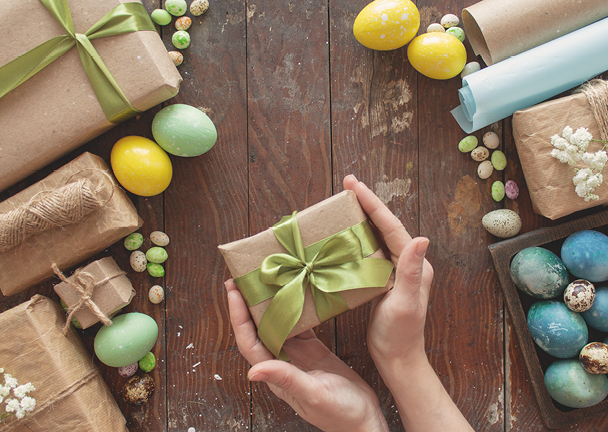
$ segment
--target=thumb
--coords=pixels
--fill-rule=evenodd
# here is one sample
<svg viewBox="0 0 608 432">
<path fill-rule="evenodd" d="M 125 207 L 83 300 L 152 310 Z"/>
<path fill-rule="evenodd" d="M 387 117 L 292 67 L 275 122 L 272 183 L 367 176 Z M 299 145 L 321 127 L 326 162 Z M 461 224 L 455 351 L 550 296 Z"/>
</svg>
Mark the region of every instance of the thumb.
<svg viewBox="0 0 608 432">
<path fill-rule="evenodd" d="M 313 378 L 306 373 L 289 363 L 278 360 L 268 360 L 257 364 L 252 367 L 248 374 L 249 381 L 262 381 L 274 386 L 296 399 L 304 399 L 309 396 Z"/>
<path fill-rule="evenodd" d="M 395 286 L 393 291 L 400 296 L 406 296 L 410 301 L 419 297 L 421 288 L 424 262 L 424 258 L 429 245 L 429 239 L 422 237 L 417 237 L 407 244 L 400 256 L 397 264 Z"/>
</svg>

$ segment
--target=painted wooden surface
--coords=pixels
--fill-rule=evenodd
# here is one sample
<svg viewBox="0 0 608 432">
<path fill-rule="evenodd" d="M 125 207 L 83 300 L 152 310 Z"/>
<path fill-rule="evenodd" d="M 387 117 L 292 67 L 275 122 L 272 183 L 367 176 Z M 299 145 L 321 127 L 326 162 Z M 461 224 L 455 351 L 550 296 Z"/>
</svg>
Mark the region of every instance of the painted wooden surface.
<svg viewBox="0 0 608 432">
<path fill-rule="evenodd" d="M 544 431 L 487 247 L 496 240 L 482 229 L 480 219 L 486 212 L 506 206 L 521 213 L 524 233 L 552 223 L 534 214 L 513 142 L 509 118 L 475 133 L 479 139 L 487 130 L 498 132 L 509 160 L 508 168 L 483 181 L 476 176 L 476 163 L 456 149 L 458 141 L 465 136 L 448 112 L 458 104 L 459 78 L 439 82 L 420 75 L 408 63 L 405 49 L 378 53 L 360 46 L 352 35 L 352 23 L 368 0 L 212 0 L 208 13 L 192 20 L 192 42 L 180 71 L 184 79 L 178 96 L 166 103 L 186 103 L 205 109 L 218 128 L 219 141 L 209 153 L 196 158 L 172 157 L 175 177 L 165 194 L 150 198 L 131 196 L 144 222 L 143 235 L 161 229 L 171 236 L 166 276 L 162 281 L 167 300 L 156 306 L 147 301 L 147 290 L 159 280 L 130 271 L 127 251 L 118 243 L 95 258 L 112 255 L 127 272 L 138 294 L 126 310 L 147 313 L 158 322 L 161 332 L 153 351 L 159 361 L 153 373 L 157 388 L 152 402 L 140 408 L 124 404 L 119 392 L 125 380 L 114 369 L 99 365 L 126 418 L 130 431 L 314 431 L 263 385 L 251 385 L 246 378 L 248 365 L 239 354 L 230 327 L 223 281 L 229 276 L 216 245 L 260 232 L 297 208 L 302 209 L 342 190 L 342 177 L 351 172 L 373 189 L 414 235 L 423 235 L 432 240 L 428 256 L 436 271 L 426 329 L 427 355 L 448 391 L 476 431 Z M 377 390 L 392 431 L 403 430 L 396 408 L 364 345 L 370 306 L 363 306 L 317 328 L 320 338 Z M 150 124 L 158 107 L 120 125 L 0 195 L 2 200 L 45 176 L 86 150 L 109 160 L 111 146 L 126 134 L 151 137 Z M 448 13 L 457 13 L 474 2 L 467 0 L 418 0 L 422 30 Z M 518 200 L 495 203 L 489 193 L 492 181 L 516 179 L 522 191 Z M 52 281 L 9 298 L 0 297 L 0 310 L 6 310 L 38 292 L 53 297 Z M 594 431 L 608 428 L 608 418 L 580 422 L 573 430 Z M 79 332 L 90 352 L 97 327 Z M 171 28 L 160 29 L 165 44 L 170 48 Z M 149 12 L 162 5 L 157 0 L 144 1 Z M 469 60 L 475 59 L 468 44 Z"/>
</svg>

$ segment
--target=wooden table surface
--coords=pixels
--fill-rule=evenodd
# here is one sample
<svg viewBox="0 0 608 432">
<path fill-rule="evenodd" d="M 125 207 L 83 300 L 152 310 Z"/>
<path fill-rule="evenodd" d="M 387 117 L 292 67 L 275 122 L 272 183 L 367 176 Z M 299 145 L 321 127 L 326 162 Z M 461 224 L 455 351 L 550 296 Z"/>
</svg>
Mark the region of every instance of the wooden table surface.
<svg viewBox="0 0 608 432">
<path fill-rule="evenodd" d="M 441 82 L 423 77 L 408 64 L 406 48 L 380 53 L 362 47 L 352 36 L 353 21 L 368 0 L 212 0 L 207 14 L 193 18 L 191 47 L 185 50 L 180 93 L 165 104 L 184 103 L 203 108 L 215 123 L 220 138 L 209 153 L 195 158 L 172 157 L 175 178 L 164 194 L 150 198 L 131 196 L 144 222 L 141 233 L 164 230 L 171 238 L 165 279 L 161 280 L 167 299 L 157 306 L 148 301 L 147 291 L 160 280 L 130 270 L 127 252 L 119 242 L 95 258 L 113 256 L 131 279 L 138 293 L 126 310 L 150 314 L 159 325 L 160 335 L 153 351 L 159 362 L 152 374 L 157 385 L 153 401 L 142 407 L 127 406 L 118 394 L 125 380 L 112 368 L 99 366 L 132 431 L 315 431 L 262 385 L 248 383 L 246 375 L 249 366 L 239 353 L 230 327 L 223 281 L 230 276 L 216 246 L 254 234 L 274 224 L 281 216 L 307 207 L 342 190 L 342 178 L 351 172 L 375 191 L 413 234 L 430 238 L 429 260 L 436 269 L 426 328 L 427 355 L 449 393 L 476 431 L 544 431 L 487 247 L 497 240 L 481 228 L 480 218 L 492 209 L 509 208 L 521 213 L 524 233 L 554 223 L 534 214 L 512 138 L 510 118 L 474 133 L 479 138 L 490 129 L 499 134 L 510 164 L 485 181 L 476 177 L 476 163 L 456 148 L 465 135 L 449 113 L 458 103 L 459 78 Z M 397 410 L 366 349 L 365 338 L 370 308 L 367 304 L 317 328 L 318 336 L 377 391 L 392 431 L 403 430 Z M 120 125 L 0 195 L 4 199 L 49 174 L 86 150 L 108 160 L 112 144 L 125 135 L 140 135 L 152 138 L 150 126 L 158 107 Z M 418 0 L 422 30 L 448 13 L 459 14 L 472 0 Z M 495 203 L 489 194 L 492 181 L 515 179 L 522 189 L 518 200 Z M 55 298 L 52 281 L 11 297 L 0 297 L 0 312 L 14 306 L 38 292 Z M 569 429 L 580 431 L 606 430 L 608 418 L 589 419 Z M 90 352 L 98 325 L 79 333 Z M 161 28 L 162 38 L 170 48 L 172 28 Z M 159 0 L 144 1 L 149 12 L 160 6 Z M 467 42 L 469 61 L 476 60 Z"/>
</svg>

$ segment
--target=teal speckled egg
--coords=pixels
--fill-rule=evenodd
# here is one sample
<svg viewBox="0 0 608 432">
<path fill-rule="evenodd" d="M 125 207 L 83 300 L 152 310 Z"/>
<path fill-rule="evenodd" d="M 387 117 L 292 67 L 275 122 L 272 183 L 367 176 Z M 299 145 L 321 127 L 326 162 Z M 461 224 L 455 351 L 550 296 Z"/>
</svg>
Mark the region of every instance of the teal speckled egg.
<svg viewBox="0 0 608 432">
<path fill-rule="evenodd" d="M 570 235 L 564 242 L 561 249 L 561 256 L 564 263 L 568 270 L 575 276 L 593 282 L 600 282 L 608 280 L 608 236 L 600 232 L 593 230 L 583 230 Z"/>
<path fill-rule="evenodd" d="M 147 315 L 135 312 L 131 312 L 115 317 L 112 321 L 112 325 L 108 326 L 103 326 L 98 332 L 94 341 L 94 349 L 96 354 L 100 361 L 109 366 L 114 367 L 123 367 L 139 361 L 148 353 L 155 344 L 158 334 L 158 327 L 154 319 Z"/>
<path fill-rule="evenodd" d="M 558 256 L 546 249 L 539 247 L 529 247 L 517 253 L 514 257 L 511 263 L 510 270 L 511 277 L 516 286 L 524 292 L 536 298 L 547 299 L 555 297 L 563 293 L 569 281 L 568 271 Z"/>
<path fill-rule="evenodd" d="M 597 375 L 591 374 L 585 371 L 578 359 L 569 359 L 567 360 L 559 360 L 551 364 L 546 370 L 544 379 L 546 388 L 553 399 L 565 406 L 573 408 L 582 408 L 594 405 L 602 401 L 608 394 L 608 378 L 604 375 Z"/>
</svg>

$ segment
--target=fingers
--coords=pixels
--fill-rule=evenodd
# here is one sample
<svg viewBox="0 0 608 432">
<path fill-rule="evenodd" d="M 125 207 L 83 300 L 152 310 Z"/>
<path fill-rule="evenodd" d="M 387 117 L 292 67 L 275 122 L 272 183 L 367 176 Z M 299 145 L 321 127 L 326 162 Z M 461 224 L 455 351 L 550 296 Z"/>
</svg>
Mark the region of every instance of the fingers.
<svg viewBox="0 0 608 432">
<path fill-rule="evenodd" d="M 396 269 L 396 276 L 395 285 L 391 295 L 402 297 L 404 304 L 418 304 L 421 294 L 426 298 L 428 291 L 428 287 L 423 286 L 423 278 L 425 262 L 425 255 L 429 245 L 429 240 L 422 237 L 417 237 L 410 242 L 405 248 L 400 256 Z"/>
<path fill-rule="evenodd" d="M 262 343 L 257 336 L 257 332 L 246 304 L 236 285 L 231 278 L 225 284 L 227 291 L 230 318 L 236 341 L 240 351 L 251 365 L 274 358 Z"/>
<path fill-rule="evenodd" d="M 252 381 L 262 381 L 277 388 L 293 398 L 302 402 L 310 399 L 311 393 L 315 387 L 315 380 L 316 379 L 289 363 L 278 360 L 269 360 L 257 364 L 252 367 L 248 374 L 248 378 Z"/>
</svg>

